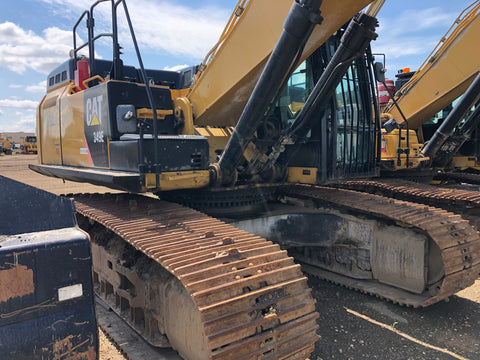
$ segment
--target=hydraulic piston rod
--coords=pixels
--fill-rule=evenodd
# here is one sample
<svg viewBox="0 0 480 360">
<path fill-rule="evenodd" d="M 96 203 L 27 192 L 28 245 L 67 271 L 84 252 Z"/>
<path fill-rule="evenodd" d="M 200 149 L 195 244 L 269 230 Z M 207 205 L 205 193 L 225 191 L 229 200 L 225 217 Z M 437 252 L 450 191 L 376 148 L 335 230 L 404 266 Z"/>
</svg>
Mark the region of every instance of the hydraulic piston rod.
<svg viewBox="0 0 480 360">
<path fill-rule="evenodd" d="M 221 157 L 217 167 L 215 166 L 217 183 L 229 184 L 234 182 L 236 169 L 248 145 L 251 141 L 258 126 L 262 120 L 269 105 L 277 92 L 281 87 L 290 72 L 310 35 L 316 25 L 321 23 L 322 19 L 319 10 L 322 0 L 295 0 L 284 24 L 284 29 L 241 116 L 235 129 Z"/>
</svg>

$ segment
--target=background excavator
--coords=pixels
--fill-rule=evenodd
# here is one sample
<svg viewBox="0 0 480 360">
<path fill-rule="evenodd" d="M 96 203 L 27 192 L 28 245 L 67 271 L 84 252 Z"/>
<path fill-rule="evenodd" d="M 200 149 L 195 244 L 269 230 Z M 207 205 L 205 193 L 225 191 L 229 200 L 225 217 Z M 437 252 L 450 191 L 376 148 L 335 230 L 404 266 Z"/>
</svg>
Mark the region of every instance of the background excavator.
<svg viewBox="0 0 480 360">
<path fill-rule="evenodd" d="M 37 140 L 36 136 L 26 136 L 25 139 L 24 143 L 22 145 L 22 152 L 26 154 L 37 154 L 38 150 Z"/>
<path fill-rule="evenodd" d="M 478 102 L 480 65 L 472 45 L 480 31 L 480 1 L 475 1 L 464 9 L 424 62 L 416 72 L 404 73 L 400 74 L 397 83 L 398 90 L 384 111 L 386 117 L 398 128 L 383 135 L 382 156 L 383 169 L 397 170 L 425 167 L 425 163 L 434 167 L 450 170 L 456 168 L 478 167 L 475 153 L 471 153 L 466 156 L 457 153 L 477 127 L 479 117 L 477 112 L 469 114 Z M 462 96 L 454 112 L 451 103 Z M 409 137 L 409 146 L 407 146 L 407 137 Z M 465 118 L 470 114 L 469 121 Z M 463 134 L 463 140 L 459 139 Z M 410 131 L 406 131 L 407 126 Z M 404 132 L 402 137 L 402 127 Z"/>
<path fill-rule="evenodd" d="M 95 35 L 93 9 L 104 1 L 97 1 L 74 25 L 74 57 L 53 71 L 48 78 L 47 93 L 39 106 L 37 121 L 40 164 L 30 167 L 45 175 L 109 186 L 129 192 L 119 195 L 74 195 L 80 226 L 91 234 L 96 292 L 139 333 L 155 346 L 173 346 L 186 359 L 306 358 L 313 348 L 317 318 L 312 297 L 299 268 L 279 247 L 257 235 L 275 241 L 296 258 L 307 272 L 410 306 L 428 306 L 473 283 L 480 271 L 480 236 L 466 221 L 451 213 L 422 205 L 322 185 L 379 175 L 380 154 L 380 116 L 375 100 L 373 60 L 368 42 L 376 38 L 376 15 L 383 1 L 374 2 L 366 12 L 357 13 L 372 1 L 291 0 L 240 0 L 219 41 L 202 64 L 176 72 L 144 69 L 125 1 L 112 2 L 112 34 Z M 121 59 L 116 16 L 119 5 L 123 7 L 141 68 L 124 65 Z M 113 39 L 113 61 L 95 59 L 94 41 L 106 35 Z M 84 18 L 88 27 L 88 42 L 77 47 L 75 30 Z M 88 46 L 89 58 L 81 58 L 79 51 Z M 200 210 L 230 223 L 211 218 L 190 208 Z M 133 193 L 153 192 L 158 198 Z"/>
<path fill-rule="evenodd" d="M 8 155 L 12 154 L 14 144 L 10 141 L 6 139 L 0 139 L 0 154 L 3 154 Z"/>
<path fill-rule="evenodd" d="M 381 170 L 382 180 L 353 182 L 341 185 L 345 188 L 370 192 L 400 199 L 428 204 L 461 214 L 479 229 L 480 221 L 478 215 L 480 208 L 476 188 L 464 183 L 480 184 L 478 171 L 480 106 L 480 65 L 474 53 L 476 48 L 472 47 L 480 30 L 480 2 L 476 0 L 464 9 L 419 69 L 415 72 L 401 72 L 396 83 L 397 92 L 383 110 L 383 115 Z M 443 186 L 429 186 L 432 179 Z M 385 81 L 381 89 L 385 91 L 388 86 Z"/>
</svg>

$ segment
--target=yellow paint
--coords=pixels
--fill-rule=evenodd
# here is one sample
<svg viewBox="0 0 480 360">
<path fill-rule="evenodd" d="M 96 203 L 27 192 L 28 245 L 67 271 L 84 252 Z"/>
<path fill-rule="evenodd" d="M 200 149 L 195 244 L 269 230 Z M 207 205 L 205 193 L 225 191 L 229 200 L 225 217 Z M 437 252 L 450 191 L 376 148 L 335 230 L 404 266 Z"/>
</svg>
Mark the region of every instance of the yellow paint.
<svg viewBox="0 0 480 360">
<path fill-rule="evenodd" d="M 193 111 L 192 106 L 189 100 L 185 97 L 177 97 L 179 98 L 174 98 L 173 103 L 174 111 L 176 117 L 183 116 L 184 121 L 184 125 L 182 131 L 182 135 L 194 135 L 195 133 L 194 125 L 193 120 Z"/>
<path fill-rule="evenodd" d="M 227 31 L 221 44 L 212 55 L 198 78 L 194 83 L 188 97 L 193 105 L 195 120 L 195 125 L 226 126 L 234 126 L 238 120 L 268 58 L 280 36 L 283 29 L 283 24 L 292 4 L 292 0 L 249 0 L 239 18 L 234 14 L 234 26 Z M 321 6 L 322 15 L 324 19 L 323 23 L 316 27 L 305 48 L 302 59 L 306 58 L 325 42 L 331 35 L 373 0 L 344 0 L 340 2 L 335 0 L 324 0 Z"/>
<path fill-rule="evenodd" d="M 95 75 L 95 76 L 89 78 L 83 81 L 82 83 L 85 88 L 89 88 L 88 83 L 94 80 L 99 80 L 100 83 L 106 82 L 104 81 L 106 80 L 99 75 Z"/>
<path fill-rule="evenodd" d="M 136 109 L 136 117 L 142 119 L 146 118 L 149 119 L 153 119 L 153 113 L 152 109 L 146 108 Z M 163 120 L 169 115 L 173 115 L 173 110 L 163 110 L 157 109 L 156 111 L 157 119 L 159 120 Z"/>
<path fill-rule="evenodd" d="M 317 174 L 318 170 L 317 168 L 303 167 L 289 167 L 288 171 L 287 182 L 291 183 L 317 184 Z"/>
<path fill-rule="evenodd" d="M 204 170 L 202 171 L 192 171 L 170 172 L 164 172 L 159 175 L 159 188 L 156 187 L 156 175 L 150 173 L 145 175 L 145 187 L 147 190 L 166 191 L 172 190 L 200 188 L 207 186 L 210 181 L 209 170 Z"/>
<path fill-rule="evenodd" d="M 480 49 L 477 45 L 480 32 L 480 4 L 476 4 L 469 12 L 461 14 L 409 82 L 403 86 L 397 94 L 396 99 L 409 123 L 411 129 L 420 128 L 422 124 L 457 98 L 466 90 L 480 70 L 480 63 L 478 59 L 480 55 Z M 400 125 L 404 122 L 398 111 L 397 107 L 390 103 L 386 110 Z"/>
<path fill-rule="evenodd" d="M 218 161 L 218 156 L 223 150 L 227 144 L 230 138 L 234 128 L 225 128 L 205 127 L 195 126 L 195 134 L 206 137 L 209 144 L 209 157 L 210 163 L 214 163 Z"/>
<path fill-rule="evenodd" d="M 45 95 L 40 104 L 37 111 L 37 135 L 40 142 L 39 152 L 40 152 L 39 160 L 43 163 L 54 165 L 58 165 L 62 164 L 60 132 L 60 120 L 59 115 L 60 99 L 65 93 L 67 88 L 66 85 L 52 89 Z"/>
<path fill-rule="evenodd" d="M 190 90 L 189 88 L 185 89 L 172 89 L 170 90 L 172 99 L 183 98 L 185 98 Z"/>
<path fill-rule="evenodd" d="M 101 125 L 100 124 L 100 123 L 96 114 L 94 114 L 92 118 L 92 120 L 89 126 Z"/>
<path fill-rule="evenodd" d="M 88 147 L 85 144 L 84 117 L 84 91 L 73 93 L 66 92 L 62 98 L 61 108 L 62 126 L 62 137 L 63 159 L 63 164 L 70 166 L 92 167 L 88 159 L 88 156 L 80 153 L 80 149 Z M 95 120 L 99 123 L 97 114 L 94 115 L 91 126 Z"/>
<path fill-rule="evenodd" d="M 396 162 L 398 161 L 397 148 L 406 149 L 407 143 L 406 130 L 402 130 L 402 137 L 399 145 L 399 130 L 397 129 L 388 134 L 382 128 L 381 151 L 381 162 L 389 162 L 390 165 L 393 160 L 394 170 L 398 170 L 407 168 L 407 154 L 400 154 L 401 165 Z M 419 143 L 417 135 L 414 130 L 409 130 L 409 145 L 410 151 L 408 168 L 415 168 L 419 166 L 430 159 L 421 156 L 420 152 L 422 145 Z"/>
<path fill-rule="evenodd" d="M 451 167 L 454 168 L 464 170 L 468 168 L 470 168 L 480 170 L 480 163 L 479 159 L 475 156 L 457 156 L 452 158 L 451 163 Z"/>
</svg>

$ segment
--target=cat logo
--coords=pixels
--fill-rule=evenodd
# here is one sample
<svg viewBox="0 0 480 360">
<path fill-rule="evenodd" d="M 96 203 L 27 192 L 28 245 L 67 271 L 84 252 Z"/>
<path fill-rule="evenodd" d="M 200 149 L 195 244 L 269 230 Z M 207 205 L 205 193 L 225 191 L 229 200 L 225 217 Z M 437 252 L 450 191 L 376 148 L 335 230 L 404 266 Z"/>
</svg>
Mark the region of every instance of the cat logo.
<svg viewBox="0 0 480 360">
<path fill-rule="evenodd" d="M 87 99 L 86 102 L 86 107 L 87 125 L 90 126 L 96 126 L 101 125 L 102 121 L 102 109 L 103 95 L 99 95 Z"/>
</svg>

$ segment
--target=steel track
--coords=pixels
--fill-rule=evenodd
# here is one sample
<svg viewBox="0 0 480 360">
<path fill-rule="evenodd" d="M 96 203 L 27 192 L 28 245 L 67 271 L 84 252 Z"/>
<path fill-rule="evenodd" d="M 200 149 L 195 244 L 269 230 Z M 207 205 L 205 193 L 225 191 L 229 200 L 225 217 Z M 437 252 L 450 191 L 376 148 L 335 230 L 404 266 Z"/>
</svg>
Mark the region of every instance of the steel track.
<svg viewBox="0 0 480 360">
<path fill-rule="evenodd" d="M 449 172 L 447 173 L 438 174 L 435 178 L 435 179 L 442 180 L 451 180 L 460 182 L 464 183 L 480 185 L 480 174 L 474 173 L 462 172 L 464 173 L 458 172 Z"/>
<path fill-rule="evenodd" d="M 480 238 L 478 233 L 468 222 L 459 216 L 441 209 L 415 203 L 386 198 L 381 196 L 341 189 L 306 185 L 297 185 L 288 187 L 282 190 L 283 195 L 298 198 L 316 201 L 318 206 L 334 209 L 357 216 L 361 216 L 412 229 L 424 234 L 435 242 L 440 249 L 445 275 L 437 293 L 433 295 L 426 294 L 418 295 L 374 281 L 364 280 L 357 280 L 308 265 L 304 265 L 304 270 L 314 275 L 351 288 L 380 297 L 402 305 L 416 307 L 425 307 L 447 298 L 460 290 L 473 284 L 480 274 Z"/>
<path fill-rule="evenodd" d="M 153 322 L 166 333 L 171 343 L 180 343 L 178 351 L 185 358 L 230 359 L 306 359 L 315 348 L 318 315 L 315 311 L 315 303 L 300 268 L 278 246 L 261 238 L 240 230 L 194 210 L 175 204 L 144 196 L 127 194 L 107 195 L 74 195 L 77 212 L 89 219 L 90 224 L 96 222 L 115 234 L 169 273 L 182 288 L 180 293 L 185 292 L 187 300 L 179 297 L 178 302 L 193 301 L 199 324 L 180 324 L 186 328 L 192 327 L 202 329 L 195 335 L 202 338 L 208 354 L 199 355 L 204 349 L 185 349 L 194 339 L 186 339 L 184 344 L 173 338 L 168 327 L 177 325 L 170 325 L 164 320 L 170 310 L 166 308 L 165 313 L 155 313 L 152 296 L 145 296 L 148 300 L 140 317 L 138 300 L 142 292 L 148 292 L 150 284 L 138 284 L 132 279 L 148 277 L 148 269 L 141 274 L 129 275 L 129 266 L 111 259 L 106 267 L 94 258 L 94 269 L 118 269 L 119 281 L 111 280 L 113 276 L 96 273 L 96 280 L 100 286 L 99 296 L 132 326 L 138 325 L 138 331 L 144 335 L 146 327 L 151 328 Z M 94 243 L 108 236 L 91 234 Z M 184 321 L 180 312 L 176 322 Z M 177 286 L 167 279 L 168 287 Z M 126 275 L 130 281 L 122 280 Z"/>
<path fill-rule="evenodd" d="M 470 221 L 473 226 L 480 230 L 480 192 L 476 191 L 438 186 L 404 180 L 383 179 L 381 180 L 366 180 L 350 181 L 334 185 L 342 188 L 370 193 L 392 198 L 425 204 L 447 210 L 458 214 Z"/>
</svg>

